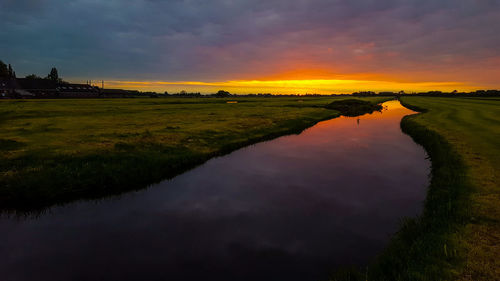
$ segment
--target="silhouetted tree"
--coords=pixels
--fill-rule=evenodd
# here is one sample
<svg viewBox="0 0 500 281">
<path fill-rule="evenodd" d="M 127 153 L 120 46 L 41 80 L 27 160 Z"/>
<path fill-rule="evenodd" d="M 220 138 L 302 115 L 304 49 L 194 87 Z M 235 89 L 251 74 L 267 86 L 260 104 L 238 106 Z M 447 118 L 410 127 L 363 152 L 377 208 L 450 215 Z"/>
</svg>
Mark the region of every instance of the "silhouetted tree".
<svg viewBox="0 0 500 281">
<path fill-rule="evenodd" d="M 29 79 L 43 79 L 35 74 L 30 74 L 32 75 L 28 75 L 24 78 Z"/>
<path fill-rule="evenodd" d="M 0 60 L 0 77 L 8 77 L 9 75 L 9 71 L 7 65 Z"/>
<path fill-rule="evenodd" d="M 217 97 L 227 97 L 231 96 L 231 95 L 228 91 L 220 90 L 214 95 Z"/>
<path fill-rule="evenodd" d="M 60 82 L 60 79 L 59 78 L 57 69 L 54 67 L 53 67 L 47 77 L 47 79 L 57 82 Z"/>
<path fill-rule="evenodd" d="M 12 68 L 11 64 L 8 64 L 8 76 L 14 78 L 15 78 L 16 75 L 15 74 L 14 70 Z"/>
</svg>

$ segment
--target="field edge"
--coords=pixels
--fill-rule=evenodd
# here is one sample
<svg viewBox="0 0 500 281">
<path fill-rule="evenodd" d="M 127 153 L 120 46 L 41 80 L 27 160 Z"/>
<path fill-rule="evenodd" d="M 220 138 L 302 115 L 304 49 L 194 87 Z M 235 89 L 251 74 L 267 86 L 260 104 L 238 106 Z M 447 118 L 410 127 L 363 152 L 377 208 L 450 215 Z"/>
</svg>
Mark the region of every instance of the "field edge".
<svg viewBox="0 0 500 281">
<path fill-rule="evenodd" d="M 48 175 L 40 175 L 32 179 L 22 178 L 15 182 L 4 182 L 11 186 L 11 190 L 20 184 L 27 185 L 19 190 L 33 191 L 0 195 L 0 211 L 5 214 L 17 214 L 22 215 L 39 213 L 49 207 L 84 200 L 102 199 L 131 191 L 145 189 L 152 185 L 171 178 L 201 165 L 212 158 L 222 156 L 244 147 L 283 136 L 294 134 L 298 134 L 320 122 L 341 116 L 342 114 L 332 109 L 330 114 L 316 118 L 305 117 L 292 120 L 273 129 L 268 131 L 263 135 L 255 134 L 249 138 L 241 141 L 227 143 L 215 151 L 208 153 L 192 153 L 188 152 L 183 157 L 166 160 L 152 155 L 151 159 L 146 159 L 148 155 L 141 156 L 132 154 L 128 155 L 126 148 L 120 152 L 101 155 L 88 155 L 83 158 L 67 158 L 53 159 L 56 165 L 49 168 Z M 65 183 L 72 180 L 77 181 L 74 186 L 56 194 L 46 191 L 42 188 L 37 193 L 28 187 L 33 184 L 40 186 L 65 186 Z M 108 180 L 100 171 L 102 166 L 116 171 Z M 384 99 L 372 103 L 377 105 L 388 100 Z M 83 174 L 87 174 L 80 184 L 78 179 Z M 90 188 L 97 185 L 103 188 Z M 119 177 L 124 174 L 124 179 Z"/>
<path fill-rule="evenodd" d="M 447 140 L 437 132 L 419 123 L 415 119 L 418 115 L 427 113 L 427 109 L 415 106 L 400 100 L 403 106 L 421 113 L 405 116 L 401 121 L 401 130 L 408 135 L 418 144 L 423 146 L 431 161 L 430 183 L 428 187 L 422 215 L 416 218 L 405 219 L 402 223 L 400 230 L 396 233 L 383 253 L 378 256 L 375 261 L 368 269 L 370 280 L 453 280 L 459 277 L 464 269 L 465 261 L 465 249 L 459 241 L 463 239 L 465 226 L 470 218 L 470 195 L 473 188 L 467 175 L 467 168 L 461 156 Z"/>
</svg>

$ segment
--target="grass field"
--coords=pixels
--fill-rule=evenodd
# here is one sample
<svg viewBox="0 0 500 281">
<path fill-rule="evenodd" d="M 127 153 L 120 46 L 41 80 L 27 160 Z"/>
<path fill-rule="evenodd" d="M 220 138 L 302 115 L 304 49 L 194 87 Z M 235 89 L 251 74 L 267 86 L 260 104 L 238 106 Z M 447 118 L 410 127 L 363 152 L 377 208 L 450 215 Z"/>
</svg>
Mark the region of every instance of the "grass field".
<svg viewBox="0 0 500 281">
<path fill-rule="evenodd" d="M 426 113 L 404 118 L 402 122 L 402 129 L 409 134 L 419 143 L 423 144 L 432 159 L 432 178 L 427 197 L 424 213 L 419 219 L 408 220 L 372 269 L 372 279 L 381 280 L 500 280 L 500 113 L 500 98 L 457 98 L 403 97 L 402 102 L 409 107 Z"/>
<path fill-rule="evenodd" d="M 20 210 L 37 208 L 84 198 L 96 198 L 139 188 L 175 175 L 199 164 L 214 156 L 223 154 L 246 145 L 286 134 L 299 132 L 321 120 L 339 116 L 338 111 L 324 108 L 327 104 L 346 97 L 326 98 L 237 98 L 238 103 L 227 103 L 228 99 L 200 98 L 65 100 L 0 100 L 0 203 L 2 209 Z M 407 106 L 426 113 L 403 118 L 402 129 L 425 147 L 432 160 L 432 180 L 429 189 L 424 213 L 420 218 L 407 220 L 387 249 L 369 269 L 368 280 L 499 280 L 500 272 L 500 129 L 500 98 L 459 98 L 403 97 L 402 102 Z M 366 280 L 365 274 L 349 276 L 349 280 Z M 367 98 L 374 103 L 382 102 L 387 98 Z"/>
<path fill-rule="evenodd" d="M 228 103 L 229 99 L 201 98 L 121 99 L 38 100 L 0 100 L 0 205 L 2 209 L 32 209 L 83 198 L 94 198 L 145 187 L 150 184 L 175 175 L 205 161 L 211 157 L 223 154 L 252 143 L 286 134 L 299 132 L 321 120 L 338 116 L 340 112 L 324 108 L 330 102 L 346 97 L 330 97 L 326 98 L 237 98 L 238 103 Z M 367 98 L 370 102 L 379 103 L 389 98 Z"/>
</svg>

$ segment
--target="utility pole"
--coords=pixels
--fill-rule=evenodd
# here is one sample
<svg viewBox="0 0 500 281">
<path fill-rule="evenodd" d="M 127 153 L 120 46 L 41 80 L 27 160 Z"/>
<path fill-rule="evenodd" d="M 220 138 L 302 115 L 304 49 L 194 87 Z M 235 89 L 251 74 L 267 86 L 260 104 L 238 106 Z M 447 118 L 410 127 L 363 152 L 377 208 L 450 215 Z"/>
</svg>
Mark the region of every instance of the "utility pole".
<svg viewBox="0 0 500 281">
<path fill-rule="evenodd" d="M 102 89 L 104 89 L 104 80 L 102 80 Z"/>
</svg>

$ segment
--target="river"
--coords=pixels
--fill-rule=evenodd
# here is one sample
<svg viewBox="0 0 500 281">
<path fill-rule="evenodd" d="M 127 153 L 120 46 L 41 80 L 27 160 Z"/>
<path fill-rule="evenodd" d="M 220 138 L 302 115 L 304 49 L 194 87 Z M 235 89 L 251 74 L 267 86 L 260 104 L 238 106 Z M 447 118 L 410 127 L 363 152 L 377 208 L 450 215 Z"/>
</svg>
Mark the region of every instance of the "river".
<svg viewBox="0 0 500 281">
<path fill-rule="evenodd" d="M 286 136 L 249 146 L 217 158 L 174 178 L 142 190 L 98 201 L 83 201 L 52 208 L 43 214 L 24 218 L 3 215 L 0 219 L 0 280 L 183 280 L 273 280 L 327 280 L 331 271 L 340 266 L 365 266 L 388 244 L 391 235 L 397 231 L 403 217 L 412 217 L 421 213 L 429 180 L 430 164 L 422 147 L 414 143 L 410 137 L 401 132 L 400 121 L 403 116 L 416 113 L 401 106 L 397 100 L 384 103 L 384 111 L 357 117 L 342 117 L 321 122 L 299 134 Z"/>
</svg>

